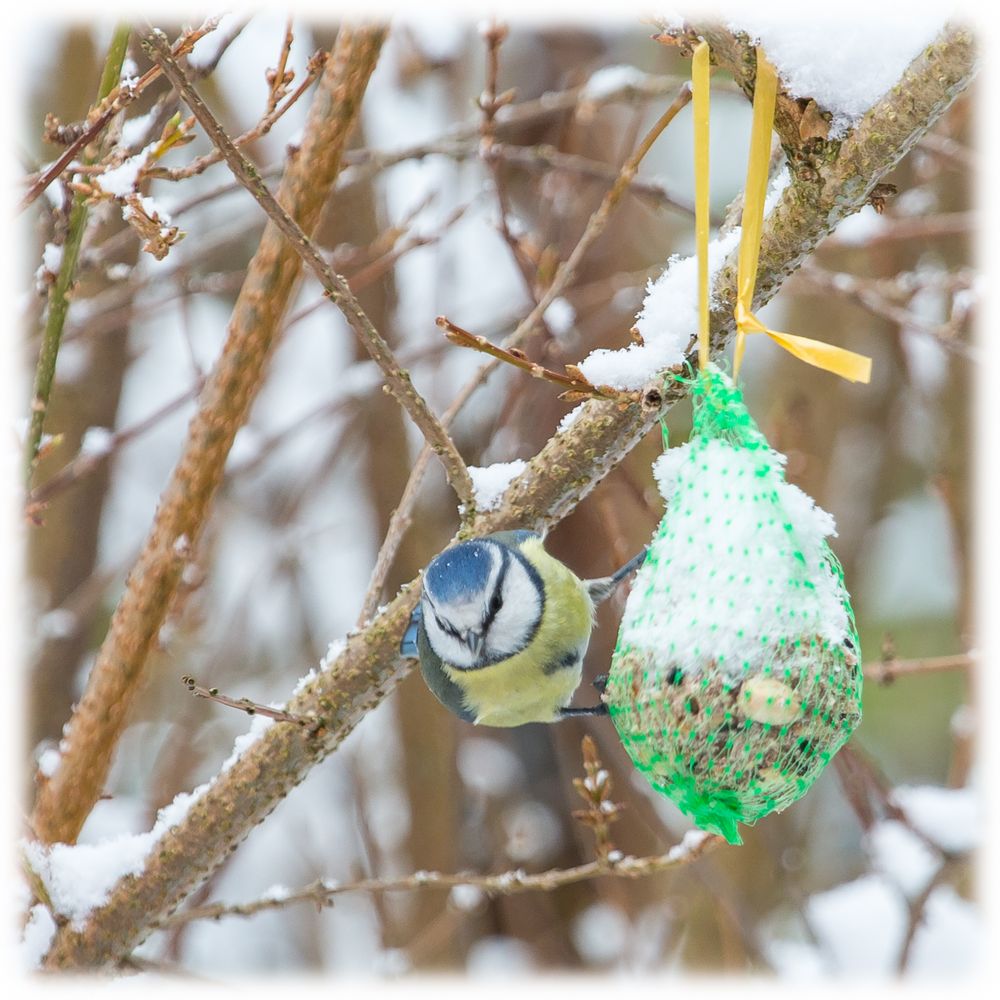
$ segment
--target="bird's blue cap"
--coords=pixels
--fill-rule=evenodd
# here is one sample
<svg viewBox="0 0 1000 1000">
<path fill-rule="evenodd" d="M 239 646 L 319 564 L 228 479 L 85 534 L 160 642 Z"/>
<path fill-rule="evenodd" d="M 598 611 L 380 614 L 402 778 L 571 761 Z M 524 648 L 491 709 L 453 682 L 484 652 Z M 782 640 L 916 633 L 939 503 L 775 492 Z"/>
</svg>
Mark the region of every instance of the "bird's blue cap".
<svg viewBox="0 0 1000 1000">
<path fill-rule="evenodd" d="M 440 554 L 429 565 L 425 574 L 425 586 L 435 600 L 445 602 L 453 601 L 469 594 L 481 592 L 486 586 L 492 565 L 488 544 L 476 539 L 458 544 Z"/>
</svg>

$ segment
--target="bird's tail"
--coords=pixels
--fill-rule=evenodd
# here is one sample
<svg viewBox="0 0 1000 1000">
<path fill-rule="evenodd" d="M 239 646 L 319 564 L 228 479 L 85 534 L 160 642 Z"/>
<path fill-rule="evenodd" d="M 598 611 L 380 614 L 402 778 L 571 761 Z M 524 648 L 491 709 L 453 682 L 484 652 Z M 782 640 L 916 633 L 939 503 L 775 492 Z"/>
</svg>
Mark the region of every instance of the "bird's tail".
<svg viewBox="0 0 1000 1000">
<path fill-rule="evenodd" d="M 595 605 L 600 603 L 606 599 L 623 579 L 638 568 L 646 558 L 648 551 L 648 546 L 640 552 L 612 575 L 607 577 L 586 581 L 585 584 L 592 600 Z"/>
</svg>

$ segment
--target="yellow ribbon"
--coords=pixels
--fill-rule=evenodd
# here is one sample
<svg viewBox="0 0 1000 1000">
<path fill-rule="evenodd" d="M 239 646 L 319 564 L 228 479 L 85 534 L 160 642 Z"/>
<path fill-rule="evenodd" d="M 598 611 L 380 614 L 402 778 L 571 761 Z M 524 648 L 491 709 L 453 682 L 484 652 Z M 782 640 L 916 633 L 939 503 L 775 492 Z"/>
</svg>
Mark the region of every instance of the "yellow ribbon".
<svg viewBox="0 0 1000 1000">
<path fill-rule="evenodd" d="M 695 198 L 695 214 L 699 328 L 698 326 L 699 368 L 703 371 L 709 362 L 709 288 L 708 279 L 709 203 L 709 108 L 710 104 L 709 61 L 709 45 L 702 40 L 694 50 L 692 68 L 692 98 L 694 130 Z"/>
<path fill-rule="evenodd" d="M 829 344 L 767 329 L 754 315 L 751 309 L 756 278 L 765 199 L 777 84 L 776 72 L 759 46 L 757 52 L 757 74 L 753 106 L 753 120 L 742 216 L 742 227 L 738 261 L 738 296 L 735 311 L 737 329 L 732 377 L 737 378 L 745 347 L 744 339 L 747 333 L 765 333 L 775 342 L 801 360 L 852 381 L 868 383 L 870 379 L 872 359 Z"/>
</svg>

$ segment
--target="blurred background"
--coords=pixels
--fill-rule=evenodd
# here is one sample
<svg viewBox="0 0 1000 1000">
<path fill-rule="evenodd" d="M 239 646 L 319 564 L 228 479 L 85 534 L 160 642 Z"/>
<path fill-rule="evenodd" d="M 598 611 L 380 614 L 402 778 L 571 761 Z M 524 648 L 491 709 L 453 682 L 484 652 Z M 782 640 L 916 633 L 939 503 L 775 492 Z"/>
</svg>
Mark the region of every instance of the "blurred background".
<svg viewBox="0 0 1000 1000">
<path fill-rule="evenodd" d="M 981 287 L 972 267 L 974 139 L 970 90 L 888 178 L 898 190 L 881 215 L 869 207 L 843 223 L 761 314 L 769 326 L 840 344 L 874 357 L 872 385 L 853 385 L 801 364 L 763 338 L 751 340 L 744 368 L 748 404 L 774 447 L 788 455 L 788 476 L 837 518 L 835 546 L 853 597 L 866 661 L 959 656 L 952 664 L 866 685 L 862 728 L 803 801 L 747 830 L 743 848 L 723 848 L 682 869 L 634 881 L 599 879 L 553 891 L 490 899 L 474 890 L 342 895 L 325 911 L 308 906 L 162 931 L 140 949 L 146 961 L 210 976 L 268 970 L 401 975 L 430 970 L 490 975 L 538 970 L 954 975 L 976 958 L 980 931 L 971 858 L 979 822 L 973 763 L 974 685 L 963 654 L 973 648 L 971 324 Z M 511 26 L 499 56 L 498 89 L 517 88 L 494 163 L 482 160 L 477 98 L 487 85 L 486 47 L 475 22 L 424 15 L 396 18 L 367 93 L 353 151 L 317 235 L 436 412 L 443 412 L 483 360 L 446 343 L 433 320 L 440 314 L 496 343 L 527 313 L 576 242 L 621 165 L 688 75 L 690 66 L 639 20 Z M 247 426 L 239 432 L 208 527 L 185 576 L 106 788 L 80 840 L 149 830 L 158 808 L 215 774 L 249 719 L 187 693 L 183 673 L 233 696 L 278 703 L 356 621 L 380 543 L 422 443 L 335 308 L 305 279 Z M 44 508 L 28 533 L 27 786 L 70 715 L 180 448 L 199 385 L 222 345 L 230 310 L 263 226 L 263 214 L 220 165 L 183 181 L 153 180 L 146 191 L 187 235 L 160 261 L 145 253 L 113 204 L 92 210 L 45 430 L 60 435 L 33 479 Z M 592 833 L 573 818 L 583 735 L 591 734 L 625 811 L 610 833 L 619 850 L 637 856 L 666 852 L 691 824 L 633 770 L 606 718 L 508 730 L 474 729 L 445 712 L 414 672 L 270 815 L 197 896 L 237 903 L 318 879 L 388 878 L 421 870 L 540 871 L 593 859 Z M 553 369 L 626 342 L 646 287 L 672 254 L 693 252 L 690 109 L 663 134 L 570 288 L 548 309 L 544 330 L 523 348 Z M 37 24 L 17 52 L 25 87 L 17 150 L 26 174 L 58 155 L 41 137 L 46 112 L 76 122 L 93 101 L 113 25 Z M 654 432 L 549 537 L 548 548 L 583 577 L 608 574 L 647 541 L 663 511 L 649 468 L 662 446 Z M 233 136 L 260 120 L 286 29 L 285 15 L 265 11 L 248 20 L 229 16 L 192 54 L 201 92 Z M 463 457 L 476 467 L 533 456 L 570 409 L 549 385 L 504 368 L 476 393 L 453 430 Z M 26 213 L 29 249 L 18 262 L 21 361 L 27 396 L 45 307 L 43 250 L 65 227 L 65 188 L 56 184 Z M 751 111 L 721 72 L 712 83 L 712 199 L 717 222 L 742 186 Z M 435 464 L 388 582 L 387 598 L 447 543 L 458 525 L 453 497 Z M 247 151 L 262 168 L 278 168 L 305 121 L 309 94 Z M 625 594 L 602 608 L 577 703 L 593 701 L 589 680 L 606 671 Z M 295 19 L 288 65 L 300 80 L 309 55 L 332 44 L 336 27 Z M 162 85 L 128 109 L 124 138 L 142 149 L 161 107 Z M 164 158 L 165 167 L 182 165 L 210 147 L 202 136 Z M 690 407 L 669 414 L 670 441 L 686 440 Z"/>
</svg>

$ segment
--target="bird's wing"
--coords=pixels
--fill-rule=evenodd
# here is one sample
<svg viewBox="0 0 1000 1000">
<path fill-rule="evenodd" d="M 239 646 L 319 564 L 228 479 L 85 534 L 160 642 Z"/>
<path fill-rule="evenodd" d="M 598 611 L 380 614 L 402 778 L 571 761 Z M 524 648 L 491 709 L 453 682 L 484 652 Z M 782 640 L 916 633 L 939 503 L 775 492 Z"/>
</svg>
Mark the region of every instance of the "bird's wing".
<svg viewBox="0 0 1000 1000">
<path fill-rule="evenodd" d="M 493 533 L 485 537 L 487 537 L 510 547 L 517 548 L 526 540 L 530 538 L 541 538 L 539 533 L 522 529 L 518 529 Z"/>
<path fill-rule="evenodd" d="M 439 702 L 466 722 L 475 723 L 475 714 L 466 707 L 464 695 L 460 687 L 451 680 L 445 672 L 442 660 L 434 651 L 428 640 L 421 615 L 417 628 L 416 639 L 421 672 L 427 685 Z"/>
<path fill-rule="evenodd" d="M 417 640 L 418 631 L 422 621 L 422 606 L 418 603 L 411 615 L 410 621 L 401 641 L 400 646 L 400 654 L 407 657 L 418 658 L 420 654 L 418 649 Z"/>
</svg>

